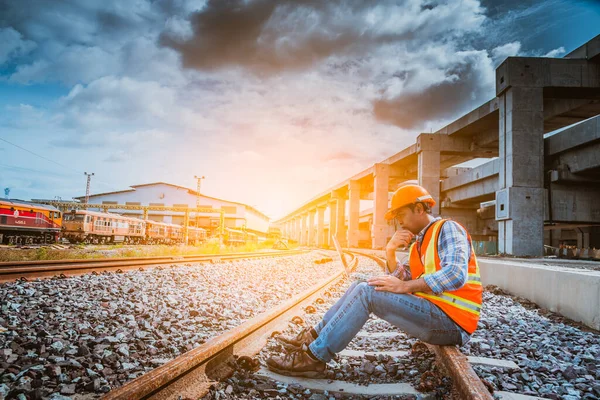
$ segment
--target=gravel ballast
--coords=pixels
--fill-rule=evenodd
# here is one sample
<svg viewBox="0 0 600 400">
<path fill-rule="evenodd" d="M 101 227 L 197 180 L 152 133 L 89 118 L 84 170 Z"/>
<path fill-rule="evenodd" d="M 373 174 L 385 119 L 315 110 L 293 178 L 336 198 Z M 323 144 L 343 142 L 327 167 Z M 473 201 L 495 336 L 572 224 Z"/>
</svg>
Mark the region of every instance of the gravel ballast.
<svg viewBox="0 0 600 400">
<path fill-rule="evenodd" d="M 316 264 L 324 255 L 315 252 L 305 255 L 179 266 L 175 265 L 123 273 L 90 274 L 67 278 L 0 284 L 0 398 L 23 396 L 36 399 L 83 394 L 97 397 L 165 363 L 258 314 L 267 310 L 338 271 L 342 267 L 337 263 Z"/>
</svg>

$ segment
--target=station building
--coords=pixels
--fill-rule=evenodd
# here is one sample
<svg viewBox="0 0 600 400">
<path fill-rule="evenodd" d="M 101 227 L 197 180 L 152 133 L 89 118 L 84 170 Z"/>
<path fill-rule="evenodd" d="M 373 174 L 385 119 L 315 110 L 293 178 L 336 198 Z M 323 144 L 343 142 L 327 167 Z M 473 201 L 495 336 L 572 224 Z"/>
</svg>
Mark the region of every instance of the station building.
<svg viewBox="0 0 600 400">
<path fill-rule="evenodd" d="M 263 238 L 267 235 L 269 228 L 269 217 L 251 206 L 241 203 L 217 198 L 198 193 L 196 190 L 164 182 L 156 182 L 147 184 L 133 185 L 125 190 L 89 195 L 89 203 L 106 205 L 102 210 L 139 218 L 143 218 L 143 210 L 133 210 L 111 209 L 111 205 L 153 206 L 182 207 L 195 208 L 199 199 L 199 208 L 205 208 L 215 210 L 210 212 L 196 214 L 190 212 L 190 226 L 197 226 L 212 231 L 216 230 L 220 223 L 221 211 L 223 211 L 225 227 L 235 229 L 243 229 Z M 183 212 L 166 211 L 148 211 L 148 219 L 155 221 L 184 225 L 184 217 Z M 86 196 L 75 197 L 75 199 L 83 202 Z"/>
</svg>

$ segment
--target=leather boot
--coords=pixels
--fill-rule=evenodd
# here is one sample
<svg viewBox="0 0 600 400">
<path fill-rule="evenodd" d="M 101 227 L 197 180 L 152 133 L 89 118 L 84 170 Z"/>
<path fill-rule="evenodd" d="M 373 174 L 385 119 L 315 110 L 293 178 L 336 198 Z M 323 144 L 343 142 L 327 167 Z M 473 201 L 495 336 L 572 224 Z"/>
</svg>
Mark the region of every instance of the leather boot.
<svg viewBox="0 0 600 400">
<path fill-rule="evenodd" d="M 313 359 L 308 353 L 308 348 L 306 345 L 302 345 L 302 347 L 292 351 L 282 356 L 273 356 L 266 360 L 267 366 L 271 371 L 284 375 L 291 376 L 298 376 L 310 378 L 319 378 L 325 376 L 326 363 Z"/>
<path fill-rule="evenodd" d="M 302 330 L 295 336 L 277 336 L 276 340 L 280 342 L 286 349 L 291 350 L 295 350 L 300 348 L 304 344 L 309 345 L 314 339 L 314 338 L 311 332 L 311 328 L 306 328 Z"/>
</svg>

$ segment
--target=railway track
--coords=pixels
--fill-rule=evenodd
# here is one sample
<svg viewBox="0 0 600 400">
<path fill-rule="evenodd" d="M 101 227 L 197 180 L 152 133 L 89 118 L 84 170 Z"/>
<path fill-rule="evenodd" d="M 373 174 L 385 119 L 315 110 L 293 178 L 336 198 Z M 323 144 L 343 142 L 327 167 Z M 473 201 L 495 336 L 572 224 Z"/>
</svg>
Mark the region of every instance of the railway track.
<svg viewBox="0 0 600 400">
<path fill-rule="evenodd" d="M 271 335 L 286 328 L 290 320 L 300 319 L 299 314 L 313 303 L 318 304 L 323 302 L 321 293 L 331 290 L 342 283 L 345 275 L 341 270 L 337 274 L 318 283 L 311 288 L 280 305 L 207 342 L 191 351 L 156 369 L 108 393 L 103 399 L 110 400 L 133 399 L 196 399 L 205 396 L 214 382 L 227 378 L 234 372 L 232 361 L 236 358 L 238 363 L 251 364 L 257 362 L 252 359 L 264 346 Z M 461 399 L 474 400 L 493 399 L 489 392 L 475 373 L 464 355 L 456 347 L 442 346 L 431 346 L 431 350 L 435 353 L 442 366 L 453 379 L 454 385 Z M 352 269 L 356 268 L 358 261 L 357 253 L 346 252 L 352 259 L 348 262 Z M 384 266 L 384 261 L 372 255 L 360 254 L 376 261 L 380 266 Z"/>
<path fill-rule="evenodd" d="M 237 253 L 217 255 L 192 255 L 156 257 L 105 258 L 77 260 L 48 260 L 30 261 L 0 262 L 0 283 L 13 281 L 17 279 L 22 280 L 29 280 L 39 278 L 50 278 L 56 276 L 69 276 L 85 274 L 94 272 L 99 273 L 106 271 L 123 271 L 145 267 L 152 267 L 167 264 L 218 262 L 233 260 L 296 255 L 306 252 L 301 250 L 286 250 L 282 251 L 251 253 Z"/>
</svg>

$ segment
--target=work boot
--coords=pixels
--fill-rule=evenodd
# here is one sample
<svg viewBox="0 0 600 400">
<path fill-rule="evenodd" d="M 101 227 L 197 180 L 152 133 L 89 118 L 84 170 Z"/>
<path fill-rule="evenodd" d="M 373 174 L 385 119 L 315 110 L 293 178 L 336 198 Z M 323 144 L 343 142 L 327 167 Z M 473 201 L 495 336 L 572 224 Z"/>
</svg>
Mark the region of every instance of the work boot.
<svg viewBox="0 0 600 400">
<path fill-rule="evenodd" d="M 310 345 L 315 338 L 311 332 L 312 328 L 305 328 L 298 333 L 294 336 L 277 336 L 276 338 L 286 349 L 291 350 L 296 350 L 302 347 L 303 344 Z"/>
<path fill-rule="evenodd" d="M 315 359 L 309 354 L 309 348 L 304 344 L 302 347 L 292 351 L 282 356 L 273 356 L 266 360 L 267 366 L 271 371 L 284 375 L 291 376 L 297 376 L 311 378 L 319 378 L 325 376 L 326 363 Z"/>
</svg>

